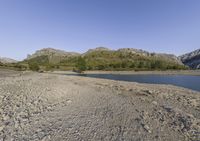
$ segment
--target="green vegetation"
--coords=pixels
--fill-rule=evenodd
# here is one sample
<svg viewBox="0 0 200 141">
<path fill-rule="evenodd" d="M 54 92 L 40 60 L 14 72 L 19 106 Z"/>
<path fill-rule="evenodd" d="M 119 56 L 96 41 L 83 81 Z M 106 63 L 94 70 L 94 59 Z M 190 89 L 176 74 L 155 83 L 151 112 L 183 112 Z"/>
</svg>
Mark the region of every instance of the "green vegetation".
<svg viewBox="0 0 200 141">
<path fill-rule="evenodd" d="M 20 71 L 28 70 L 27 69 L 27 65 L 22 64 L 18 63 L 10 63 L 4 64 L 0 62 L 0 68 L 7 69 L 15 70 Z"/>
<path fill-rule="evenodd" d="M 33 62 L 29 62 L 28 66 L 29 64 L 29 69 L 33 71 L 39 71 L 40 69 L 39 65 L 37 63 Z"/>
<path fill-rule="evenodd" d="M 84 58 L 82 57 L 78 57 L 76 65 L 76 67 L 79 73 L 80 72 L 85 71 L 87 69 L 86 66 L 86 62 Z"/>
<path fill-rule="evenodd" d="M 171 59 L 167 59 L 163 57 L 155 56 L 150 54 L 150 55 L 135 54 L 130 52 L 110 51 L 95 51 L 87 53 L 83 56 L 75 56 L 65 57 L 59 58 L 58 56 L 54 57 L 46 56 L 45 55 L 36 57 L 19 63 L 19 64 L 23 64 L 23 66 L 28 66 L 29 69 L 35 71 L 44 70 L 48 71 L 55 70 L 73 70 L 79 72 L 81 72 L 87 70 L 103 70 L 108 71 L 106 70 L 114 71 L 133 70 L 137 71 L 146 70 L 174 70 L 189 69 L 185 66 L 180 64 Z"/>
<path fill-rule="evenodd" d="M 174 61 L 165 59 L 161 57 L 150 56 L 146 56 L 137 54 L 128 53 L 112 51 L 97 51 L 87 54 L 85 57 L 86 63 L 87 61 L 87 66 L 88 70 L 155 70 L 182 69 L 188 69 L 184 66 L 179 64 Z"/>
</svg>

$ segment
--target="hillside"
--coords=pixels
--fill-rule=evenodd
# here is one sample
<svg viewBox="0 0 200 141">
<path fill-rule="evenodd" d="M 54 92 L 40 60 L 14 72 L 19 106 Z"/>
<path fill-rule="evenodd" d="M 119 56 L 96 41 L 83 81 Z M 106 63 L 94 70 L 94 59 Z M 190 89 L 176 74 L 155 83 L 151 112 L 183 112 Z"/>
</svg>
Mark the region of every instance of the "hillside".
<svg viewBox="0 0 200 141">
<path fill-rule="evenodd" d="M 97 48 L 88 50 L 86 53 L 81 54 L 75 53 L 71 53 L 63 51 L 50 48 L 46 48 L 38 51 L 32 55 L 29 55 L 27 59 L 25 59 L 23 63 L 36 64 L 43 68 L 48 70 L 51 69 L 72 70 L 72 69 L 77 68 L 78 61 L 81 57 L 82 62 L 85 67 L 82 67 L 88 70 L 156 70 L 179 69 L 185 69 L 185 67 L 177 57 L 173 55 L 167 54 L 150 53 L 146 51 L 135 49 L 129 48 L 125 48 L 117 50 L 111 50 L 107 48 L 103 47 L 99 47 Z"/>
<path fill-rule="evenodd" d="M 16 63 L 17 61 L 16 60 L 4 57 L 0 57 L 0 61 L 2 64 L 11 63 Z"/>
<path fill-rule="evenodd" d="M 116 51 L 110 50 L 98 50 L 91 52 L 86 53 L 84 56 L 85 60 L 86 60 L 88 69 L 95 70 L 114 70 L 125 70 L 129 69 L 138 70 L 150 70 L 159 69 L 163 70 L 168 69 L 177 69 L 184 68 L 183 64 L 178 60 L 178 58 L 173 55 L 163 54 L 150 53 L 146 51 L 134 49 L 127 48 L 123 48 Z"/>
<path fill-rule="evenodd" d="M 200 69 L 200 49 L 199 49 L 197 50 L 196 50 L 192 52 L 185 54 L 179 57 L 180 59 L 183 63 L 191 68 L 196 69 Z"/>
<path fill-rule="evenodd" d="M 118 50 L 119 52 L 130 53 L 135 55 L 137 55 L 135 54 L 144 56 L 149 57 L 156 57 L 162 59 L 164 59 L 168 61 L 174 62 L 178 64 L 183 65 L 183 64 L 179 58 L 172 54 L 156 53 L 152 53 L 139 49 L 127 48 L 123 48 Z"/>
<path fill-rule="evenodd" d="M 51 63 L 58 63 L 62 60 L 67 59 L 65 58 L 72 57 L 80 55 L 78 54 L 80 53 L 68 52 L 61 50 L 50 48 L 45 48 L 40 50 L 39 50 L 34 53 L 35 54 L 30 55 L 29 54 L 25 60 L 33 60 L 35 59 L 40 62 L 40 60 L 43 60 L 45 63 L 45 60 L 47 60 Z"/>
</svg>

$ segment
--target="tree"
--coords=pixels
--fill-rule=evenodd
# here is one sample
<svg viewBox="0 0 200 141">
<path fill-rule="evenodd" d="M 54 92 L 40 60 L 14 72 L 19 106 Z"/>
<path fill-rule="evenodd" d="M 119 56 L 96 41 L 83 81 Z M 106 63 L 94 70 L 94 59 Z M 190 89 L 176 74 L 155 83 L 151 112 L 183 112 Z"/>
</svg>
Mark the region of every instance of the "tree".
<svg viewBox="0 0 200 141">
<path fill-rule="evenodd" d="M 33 62 L 29 62 L 28 65 L 29 63 L 29 69 L 33 71 L 39 71 L 39 69 L 40 69 L 38 64 Z"/>
<path fill-rule="evenodd" d="M 83 57 L 79 57 L 77 60 L 76 69 L 77 67 L 78 71 L 80 71 L 81 72 L 86 70 L 86 62 L 84 58 Z"/>
<path fill-rule="evenodd" d="M 138 65 L 138 68 L 143 68 L 144 66 L 144 62 L 142 61 L 140 61 Z"/>
</svg>

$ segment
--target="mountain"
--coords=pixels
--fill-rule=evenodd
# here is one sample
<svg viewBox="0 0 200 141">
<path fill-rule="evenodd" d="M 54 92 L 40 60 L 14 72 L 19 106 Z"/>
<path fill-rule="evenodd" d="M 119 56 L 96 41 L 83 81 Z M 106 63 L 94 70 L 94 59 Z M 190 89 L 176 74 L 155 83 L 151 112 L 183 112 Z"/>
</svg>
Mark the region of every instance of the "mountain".
<svg viewBox="0 0 200 141">
<path fill-rule="evenodd" d="M 75 56 L 80 54 L 78 53 L 72 52 L 68 52 L 61 50 L 50 48 L 45 48 L 40 50 L 39 50 L 34 53 L 35 54 L 29 55 L 27 56 L 27 60 L 40 56 L 49 56 L 53 57 L 55 56 L 64 57 Z"/>
<path fill-rule="evenodd" d="M 184 68 L 184 66 L 182 62 L 174 55 L 170 54 L 151 53 L 143 50 L 130 48 L 124 48 L 116 50 L 109 50 L 108 48 L 104 48 L 100 47 L 102 48 L 98 48 L 91 50 L 87 51 L 84 55 L 84 57 L 87 63 L 88 68 L 92 70 L 94 70 L 98 69 L 102 70 L 109 69 L 107 70 L 113 69 L 118 70 L 118 69 L 122 70 L 133 69 L 145 70 L 156 69 L 175 69 Z"/>
<path fill-rule="evenodd" d="M 192 52 L 179 56 L 180 60 L 186 65 L 193 69 L 200 69 L 200 49 L 199 49 L 197 50 L 196 50 Z"/>
<path fill-rule="evenodd" d="M 16 60 L 4 57 L 0 57 L 0 62 L 4 64 L 9 63 L 17 63 L 17 61 Z"/>
<path fill-rule="evenodd" d="M 108 48 L 104 47 L 98 47 L 94 49 L 89 49 L 85 54 L 84 52 L 83 56 L 90 53 L 98 51 L 112 51 Z"/>
<path fill-rule="evenodd" d="M 151 55 L 159 57 L 166 60 L 174 62 L 180 65 L 184 65 L 180 59 L 176 56 L 172 54 L 156 53 L 158 54 L 155 53 L 151 53 Z"/>
<path fill-rule="evenodd" d="M 24 63 L 29 63 L 27 64 L 33 63 L 43 67 L 43 68 L 48 67 L 59 69 L 71 69 L 76 68 L 78 60 L 80 60 L 80 58 L 83 58 L 86 65 L 88 70 L 153 70 L 158 69 L 156 70 L 177 69 L 185 69 L 185 67 L 182 63 L 175 55 L 167 54 L 151 53 L 143 50 L 130 48 L 124 48 L 116 50 L 112 50 L 108 48 L 104 47 L 98 47 L 94 49 L 90 49 L 86 52 L 82 54 L 75 53 L 71 52 L 68 52 L 51 48 L 45 48 L 37 51 L 33 54 L 28 56 L 27 59 L 25 59 Z"/>
<path fill-rule="evenodd" d="M 45 48 L 40 50 L 39 50 L 34 53 L 35 54 L 30 55 L 29 54 L 25 60 L 27 61 L 30 60 L 34 61 L 33 60 L 37 61 L 35 62 L 42 61 L 46 63 L 46 61 L 50 62 L 51 63 L 59 63 L 60 61 L 65 59 L 69 57 L 79 56 L 81 54 L 73 52 L 68 52 L 61 50 L 50 48 Z"/>
<path fill-rule="evenodd" d="M 174 62 L 178 64 L 183 65 L 183 64 L 180 59 L 176 56 L 172 54 L 156 53 L 151 53 L 147 51 L 139 49 L 129 48 L 123 48 L 118 50 L 116 50 L 125 54 L 130 53 L 134 55 L 139 55 L 149 57 L 156 57 L 161 59 L 162 61 L 163 59 Z"/>
</svg>

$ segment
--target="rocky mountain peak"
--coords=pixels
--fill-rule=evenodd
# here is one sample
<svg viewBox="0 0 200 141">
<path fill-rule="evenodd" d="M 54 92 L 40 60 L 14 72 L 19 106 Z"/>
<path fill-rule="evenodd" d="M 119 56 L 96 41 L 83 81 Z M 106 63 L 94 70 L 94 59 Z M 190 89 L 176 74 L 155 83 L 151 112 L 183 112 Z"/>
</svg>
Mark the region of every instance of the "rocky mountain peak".
<svg viewBox="0 0 200 141">
<path fill-rule="evenodd" d="M 183 55 L 179 56 L 180 60 L 186 65 L 194 69 L 200 69 L 200 49 L 198 49 L 192 52 L 188 53 L 187 53 Z"/>
</svg>

